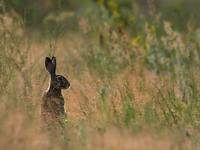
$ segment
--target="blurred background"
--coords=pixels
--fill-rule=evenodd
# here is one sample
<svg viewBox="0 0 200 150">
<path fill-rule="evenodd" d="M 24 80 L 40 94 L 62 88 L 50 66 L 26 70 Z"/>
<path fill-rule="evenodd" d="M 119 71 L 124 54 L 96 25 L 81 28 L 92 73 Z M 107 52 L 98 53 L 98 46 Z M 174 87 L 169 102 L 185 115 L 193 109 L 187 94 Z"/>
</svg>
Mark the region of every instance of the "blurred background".
<svg viewBox="0 0 200 150">
<path fill-rule="evenodd" d="M 53 149 L 118 150 L 129 150 L 138 149 L 142 150 L 177 149 L 186 150 L 191 149 L 198 150 L 200 146 L 200 39 L 200 0 L 194 0 L 63 0 L 0 0 L 0 7 L 0 138 L 0 149 Z M 56 136 L 50 131 L 45 131 L 41 128 L 40 113 L 40 106 L 42 94 L 48 87 L 49 78 L 44 66 L 44 57 L 53 55 L 57 57 L 57 72 L 67 78 L 71 84 L 71 88 L 62 92 L 65 99 L 65 108 L 68 115 L 66 122 L 66 128 L 61 135 Z"/>
<path fill-rule="evenodd" d="M 99 18 L 98 21 L 104 21 L 101 19 L 106 19 L 106 17 L 112 20 L 109 22 L 114 22 L 118 25 L 122 25 L 127 28 L 134 28 L 137 21 L 138 23 L 142 20 L 153 21 L 151 17 L 159 16 L 163 20 L 168 20 L 175 24 L 177 29 L 182 30 L 187 28 L 188 23 L 193 22 L 195 27 L 198 27 L 199 19 L 198 6 L 199 8 L 199 1 L 195 0 L 188 1 L 184 0 L 174 0 L 176 1 L 168 0 L 124 0 L 110 0 L 106 1 L 102 0 L 85 0 L 84 2 L 79 0 L 74 1 L 70 0 L 43 0 L 45 1 L 39 0 L 34 1 L 30 0 L 9 0 L 1 2 L 1 13 L 11 12 L 17 15 L 22 19 L 26 26 L 30 28 L 33 27 L 35 28 L 44 26 L 47 20 L 52 19 L 52 21 L 61 21 L 69 26 L 71 24 L 76 25 L 76 17 L 86 15 L 88 18 L 95 14 L 89 14 L 89 11 L 93 11 L 93 13 L 99 13 L 99 17 L 105 17 L 105 18 Z"/>
</svg>

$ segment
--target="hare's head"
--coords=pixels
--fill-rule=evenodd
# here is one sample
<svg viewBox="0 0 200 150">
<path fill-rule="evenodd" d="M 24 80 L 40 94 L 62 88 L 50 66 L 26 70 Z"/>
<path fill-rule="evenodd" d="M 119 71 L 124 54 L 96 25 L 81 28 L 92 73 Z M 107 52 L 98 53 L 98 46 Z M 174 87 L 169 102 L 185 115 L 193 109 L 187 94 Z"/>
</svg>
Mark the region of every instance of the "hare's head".
<svg viewBox="0 0 200 150">
<path fill-rule="evenodd" d="M 52 88 L 58 90 L 65 89 L 69 88 L 70 84 L 68 80 L 63 76 L 59 75 L 56 74 L 56 59 L 57 58 L 53 57 L 52 58 L 46 57 L 45 62 L 45 66 L 51 77 L 50 88 Z"/>
</svg>

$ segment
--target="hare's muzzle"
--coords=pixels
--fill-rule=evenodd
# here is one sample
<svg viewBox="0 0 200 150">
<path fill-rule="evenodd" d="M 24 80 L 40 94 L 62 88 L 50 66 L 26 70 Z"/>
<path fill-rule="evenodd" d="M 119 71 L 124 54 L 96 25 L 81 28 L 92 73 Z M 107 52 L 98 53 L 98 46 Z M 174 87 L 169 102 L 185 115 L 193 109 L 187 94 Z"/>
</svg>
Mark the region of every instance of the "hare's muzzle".
<svg viewBox="0 0 200 150">
<path fill-rule="evenodd" d="M 70 83 L 66 80 L 67 82 L 65 84 L 62 88 L 64 89 L 68 89 L 70 87 Z"/>
</svg>

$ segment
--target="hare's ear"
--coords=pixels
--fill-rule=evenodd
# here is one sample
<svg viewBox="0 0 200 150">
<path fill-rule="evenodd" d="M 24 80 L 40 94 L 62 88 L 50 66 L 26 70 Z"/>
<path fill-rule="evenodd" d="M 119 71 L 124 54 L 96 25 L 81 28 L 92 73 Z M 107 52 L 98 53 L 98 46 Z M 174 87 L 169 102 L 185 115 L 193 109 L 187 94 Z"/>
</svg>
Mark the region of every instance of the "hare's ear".
<svg viewBox="0 0 200 150">
<path fill-rule="evenodd" d="M 52 60 L 48 57 L 46 57 L 45 62 L 45 66 L 47 70 L 50 74 L 52 74 L 53 68 Z"/>
<path fill-rule="evenodd" d="M 53 68 L 52 73 L 54 73 L 55 75 L 56 71 L 56 57 L 52 57 L 51 61 L 52 61 Z"/>
</svg>

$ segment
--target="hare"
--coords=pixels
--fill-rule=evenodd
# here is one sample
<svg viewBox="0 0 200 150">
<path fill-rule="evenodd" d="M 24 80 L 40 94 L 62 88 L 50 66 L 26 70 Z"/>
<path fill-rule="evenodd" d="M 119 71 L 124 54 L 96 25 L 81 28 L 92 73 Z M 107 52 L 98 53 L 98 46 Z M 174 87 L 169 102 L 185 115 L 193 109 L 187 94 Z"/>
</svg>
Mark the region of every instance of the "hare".
<svg viewBox="0 0 200 150">
<path fill-rule="evenodd" d="M 64 76 L 58 75 L 56 73 L 56 59 L 57 58 L 53 57 L 52 58 L 46 57 L 45 62 L 45 66 L 50 76 L 50 80 L 49 87 L 42 97 L 41 112 L 42 118 L 45 123 L 49 124 L 53 124 L 57 123 L 59 124 L 61 123 L 63 118 L 66 116 L 64 106 L 64 98 L 62 95 L 62 94 L 61 90 L 66 89 L 70 87 L 70 83 L 69 82 Z"/>
</svg>

